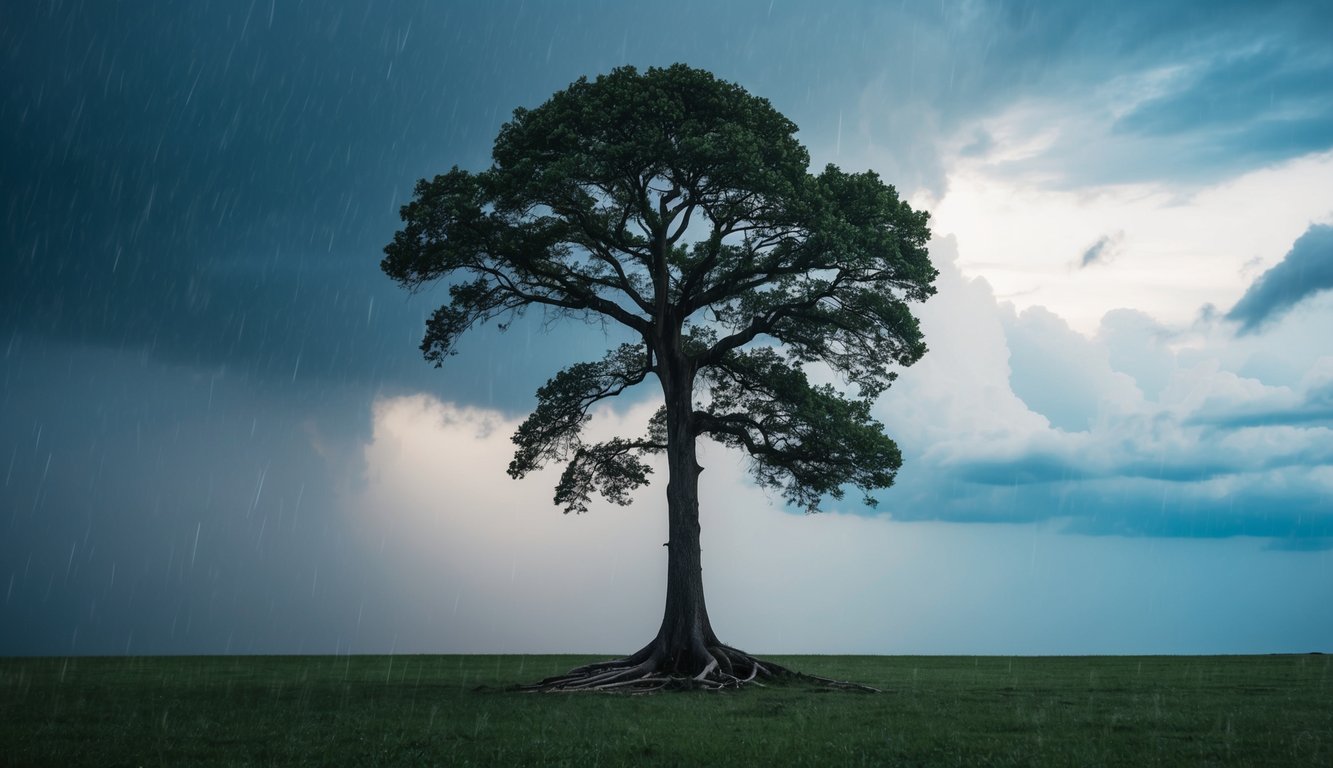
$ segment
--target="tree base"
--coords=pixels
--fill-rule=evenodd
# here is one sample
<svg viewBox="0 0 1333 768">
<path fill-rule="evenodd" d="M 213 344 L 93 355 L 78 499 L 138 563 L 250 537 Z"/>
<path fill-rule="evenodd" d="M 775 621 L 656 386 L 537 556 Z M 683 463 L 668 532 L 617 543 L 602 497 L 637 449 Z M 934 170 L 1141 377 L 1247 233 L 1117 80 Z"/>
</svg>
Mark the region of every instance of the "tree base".
<svg viewBox="0 0 1333 768">
<path fill-rule="evenodd" d="M 690 654 L 702 663 L 696 672 L 681 669 L 680 654 L 669 654 L 662 648 L 651 645 L 628 657 L 581 666 L 561 675 L 550 677 L 533 684 L 516 686 L 515 690 L 526 692 L 605 692 L 641 694 L 667 690 L 722 690 L 775 682 L 803 682 L 830 688 L 876 693 L 881 691 L 870 686 L 800 673 L 771 662 L 761 660 L 723 644 L 707 645 L 703 654 Z"/>
</svg>

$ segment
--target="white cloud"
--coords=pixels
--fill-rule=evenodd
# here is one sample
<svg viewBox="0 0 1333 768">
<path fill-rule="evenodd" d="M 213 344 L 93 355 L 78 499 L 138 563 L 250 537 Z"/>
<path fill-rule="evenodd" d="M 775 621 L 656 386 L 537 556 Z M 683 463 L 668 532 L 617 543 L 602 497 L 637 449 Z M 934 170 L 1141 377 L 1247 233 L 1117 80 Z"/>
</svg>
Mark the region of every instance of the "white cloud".
<svg viewBox="0 0 1333 768">
<path fill-rule="evenodd" d="M 1256 257 L 1264 265 L 1276 264 L 1311 223 L 1328 220 L 1333 192 L 1333 153 L 1299 159 L 1245 175 L 1225 183 L 1197 190 L 1143 184 L 1057 189 L 982 159 L 960 157 L 953 165 L 947 195 L 931 209 L 935 231 L 956 236 L 964 274 L 985 276 L 998 295 L 1021 308 L 1043 305 L 1083 333 L 1094 333 L 1104 314 L 1115 309 L 1137 309 L 1164 323 L 1181 324 L 1191 321 L 1205 304 L 1231 307 L 1247 287 Z M 1094 240 L 1108 232 L 1123 232 L 1114 263 L 1082 271 L 1071 266 Z"/>
<path fill-rule="evenodd" d="M 1102 413 L 1121 412 L 1135 408 L 1143 397 L 1133 379 L 1111 369 L 1108 350 L 1074 331 L 1060 318 L 1043 307 L 1033 306 L 1018 314 L 1006 313 L 1004 319 L 1011 364 L 1010 386 L 1030 409 L 1045 416 L 1052 425 L 1067 432 L 1088 430 Z"/>
<path fill-rule="evenodd" d="M 1321 414 L 1326 359 L 1306 345 L 1288 350 L 1244 340 L 1250 355 L 1238 353 L 1235 337 L 1215 323 L 1164 325 L 1139 312 L 1120 310 L 1108 314 L 1094 338 L 1074 332 L 1060 317 L 1038 305 L 1020 312 L 996 300 L 984 279 L 962 277 L 950 237 L 935 241 L 931 250 L 941 271 L 938 295 L 920 311 L 931 352 L 905 373 L 876 409 L 903 447 L 907 462 L 898 487 L 884 494 L 885 509 L 901 518 L 969 520 L 1065 519 L 1078 531 L 1221 537 L 1243 533 L 1290 538 L 1327 537 L 1332 529 L 1326 501 L 1333 492 L 1319 468 L 1333 458 L 1333 432 L 1309 414 Z M 1274 367 L 1295 372 L 1289 383 L 1260 380 L 1246 370 L 1259 355 L 1284 360 Z M 1292 408 L 1308 401 L 1311 405 L 1295 416 Z"/>
<path fill-rule="evenodd" d="M 1142 312 L 1122 309 L 1109 311 L 1102 319 L 1097 336 L 1106 349 L 1108 362 L 1112 368 L 1133 378 L 1140 391 L 1150 400 L 1156 400 L 1169 381 L 1176 367 L 1175 353 L 1170 346 L 1170 341 L 1175 334 Z"/>
</svg>

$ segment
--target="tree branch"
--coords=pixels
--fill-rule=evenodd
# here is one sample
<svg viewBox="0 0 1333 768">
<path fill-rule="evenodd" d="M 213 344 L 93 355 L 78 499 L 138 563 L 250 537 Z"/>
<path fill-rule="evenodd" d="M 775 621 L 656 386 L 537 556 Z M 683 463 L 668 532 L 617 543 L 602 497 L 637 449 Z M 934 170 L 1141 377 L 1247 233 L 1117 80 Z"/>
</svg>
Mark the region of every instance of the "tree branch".
<svg viewBox="0 0 1333 768">
<path fill-rule="evenodd" d="M 511 439 L 518 446 L 509 468 L 509 474 L 517 479 L 541 467 L 549 460 L 564 461 L 582 446 L 579 439 L 583 427 L 590 418 L 589 412 L 597 402 L 620 395 L 628 389 L 642 382 L 650 371 L 650 359 L 643 351 L 643 345 L 623 344 L 599 362 L 576 364 L 561 371 L 538 390 L 538 404 L 535 410 L 520 426 Z"/>
</svg>

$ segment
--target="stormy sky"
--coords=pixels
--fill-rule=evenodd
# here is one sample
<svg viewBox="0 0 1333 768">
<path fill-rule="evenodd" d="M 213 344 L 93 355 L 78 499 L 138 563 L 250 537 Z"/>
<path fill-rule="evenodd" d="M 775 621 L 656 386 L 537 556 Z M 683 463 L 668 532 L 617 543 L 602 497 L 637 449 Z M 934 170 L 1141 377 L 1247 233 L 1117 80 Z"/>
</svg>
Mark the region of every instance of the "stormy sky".
<svg viewBox="0 0 1333 768">
<path fill-rule="evenodd" d="M 533 107 L 579 76 L 683 61 L 743 85 L 795 121 L 817 167 L 872 168 L 932 216 L 939 294 L 919 309 L 931 351 L 875 405 L 906 457 L 898 482 L 871 511 L 850 498 L 806 517 L 749 484 L 741 456 L 704 446 L 703 556 L 713 624 L 725 641 L 756 652 L 973 653 L 1189 653 L 1333 650 L 1333 250 L 1333 8 L 1321 2 L 935 3 L 286 2 L 48 2 L 8 3 L 0 22 L 0 374 L 0 654 L 634 651 L 656 631 L 665 585 L 665 512 L 659 484 L 640 491 L 635 504 L 564 517 L 551 503 L 554 475 L 508 480 L 509 437 L 548 376 L 619 341 L 608 330 L 527 317 L 507 331 L 476 329 L 442 370 L 429 368 L 416 347 L 442 292 L 404 295 L 377 268 L 414 181 L 451 167 L 485 168 L 494 135 L 516 106 Z M 648 387 L 601 411 L 593 430 L 634 429 L 655 407 Z"/>
</svg>

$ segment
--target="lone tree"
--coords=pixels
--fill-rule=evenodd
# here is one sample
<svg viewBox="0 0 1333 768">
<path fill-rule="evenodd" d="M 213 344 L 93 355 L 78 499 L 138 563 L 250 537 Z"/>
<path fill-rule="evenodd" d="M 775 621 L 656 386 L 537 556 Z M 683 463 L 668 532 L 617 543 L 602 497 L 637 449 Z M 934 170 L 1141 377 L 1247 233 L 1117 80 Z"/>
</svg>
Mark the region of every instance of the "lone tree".
<svg viewBox="0 0 1333 768">
<path fill-rule="evenodd" d="M 676 683 L 720 688 L 787 672 L 720 642 L 709 623 L 701 575 L 697 439 L 703 436 L 747 452 L 755 479 L 811 513 L 825 496 L 841 499 L 847 485 L 869 492 L 890 486 L 901 463 L 900 451 L 871 415 L 871 403 L 896 377 L 890 367 L 911 365 L 927 350 L 909 303 L 931 297 L 936 273 L 927 256 L 928 212 L 915 211 L 873 172 L 848 174 L 831 164 L 817 175 L 808 174 L 809 154 L 794 136 L 798 128 L 761 98 L 703 71 L 678 64 L 663 69 L 623 67 L 590 82 L 584 77 L 533 110 L 518 108 L 495 140 L 492 167 L 476 174 L 458 168 L 417 184 L 413 200 L 401 209 L 404 225 L 385 249 L 382 270 L 408 290 L 447 279 L 451 300 L 429 318 L 421 350 L 437 366 L 454 353 L 459 336 L 477 324 L 507 322 L 531 307 L 589 321 L 618 323 L 636 340 L 559 372 L 537 391 L 537 407 L 512 437 L 518 449 L 507 471 L 516 479 L 553 461 L 566 464 L 554 496 L 567 512 L 585 512 L 594 492 L 622 506 L 652 472 L 642 456 L 666 453 L 669 526 L 667 594 L 661 627 L 653 640 L 628 658 L 583 667 L 536 685 L 545 689 L 643 688 Z M 587 443 L 581 433 L 593 406 L 651 378 L 661 385 L 664 402 L 642 436 Z M 851 397 L 828 384 L 811 384 L 803 365 L 820 362 L 843 378 Z"/>
</svg>

